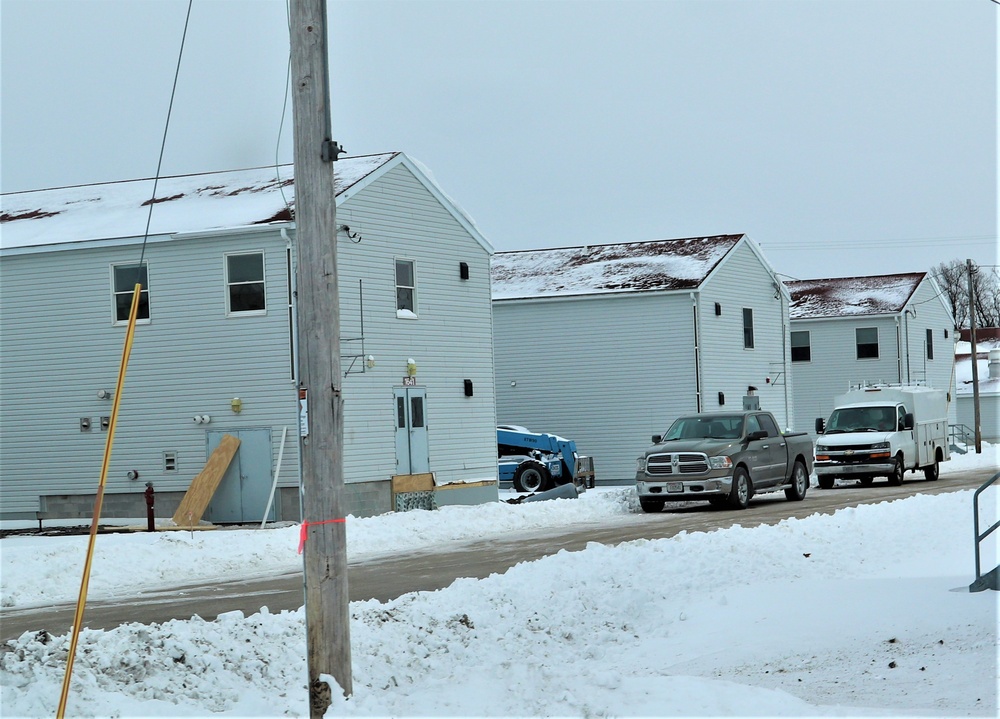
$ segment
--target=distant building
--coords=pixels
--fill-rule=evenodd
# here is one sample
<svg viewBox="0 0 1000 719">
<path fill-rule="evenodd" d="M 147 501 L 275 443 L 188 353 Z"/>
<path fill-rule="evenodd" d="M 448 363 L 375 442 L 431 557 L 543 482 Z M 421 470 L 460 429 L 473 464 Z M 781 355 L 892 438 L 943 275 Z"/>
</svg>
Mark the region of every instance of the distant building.
<svg viewBox="0 0 1000 719">
<path fill-rule="evenodd" d="M 1000 328 L 978 328 L 977 333 L 977 370 L 979 385 L 980 409 L 980 432 L 982 440 L 995 444 L 1000 442 Z M 957 420 L 966 434 L 974 437 L 975 417 L 975 394 L 972 373 L 971 334 L 969 329 L 961 329 L 960 339 L 956 346 L 956 372 Z"/>
<path fill-rule="evenodd" d="M 949 392 L 952 419 L 954 415 L 954 346 L 956 339 L 952 314 L 940 289 L 930 273 L 919 273 L 790 281 L 785 283 L 791 296 L 791 329 L 790 344 L 796 428 L 813 431 L 815 418 L 828 416 L 832 410 L 834 397 L 861 383 L 922 383 Z"/>
<path fill-rule="evenodd" d="M 788 293 L 756 245 L 743 234 L 495 253 L 492 264 L 497 420 L 574 439 L 581 453 L 594 457 L 597 482 L 633 482 L 637 457 L 650 443 L 651 434 L 663 433 L 678 414 L 702 411 L 740 411 L 751 386 L 762 408 L 772 411 L 784 427 L 792 413 L 788 380 Z"/>
<path fill-rule="evenodd" d="M 0 367 L 0 518 L 88 517 L 92 514 L 132 290 L 138 276 L 145 288 L 109 471 L 103 517 L 144 517 L 144 482 L 155 484 L 157 517 L 169 517 L 223 435 L 234 434 L 242 443 L 205 516 L 216 522 L 261 522 L 273 486 L 276 494 L 268 518 L 298 520 L 300 409 L 297 364 L 296 242 L 292 166 L 162 178 L 152 204 L 152 179 L 5 194 L 2 198 L 0 265 L 2 296 L 2 363 Z M 498 498 L 489 273 L 490 245 L 463 213 L 416 164 L 400 152 L 340 159 L 335 168 L 344 410 L 344 511 L 361 517 L 393 509 L 393 476 L 433 473 L 442 505 Z M 152 230 L 139 267 L 142 239 L 151 203 Z"/>
</svg>

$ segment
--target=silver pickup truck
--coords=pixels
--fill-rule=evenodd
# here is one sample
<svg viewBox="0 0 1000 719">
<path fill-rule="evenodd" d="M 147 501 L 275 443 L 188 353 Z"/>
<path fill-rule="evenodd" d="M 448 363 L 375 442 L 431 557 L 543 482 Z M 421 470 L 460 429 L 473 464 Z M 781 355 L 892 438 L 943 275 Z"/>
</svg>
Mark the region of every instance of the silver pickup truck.
<svg viewBox="0 0 1000 719">
<path fill-rule="evenodd" d="M 707 500 L 713 505 L 745 510 L 752 495 L 784 490 L 787 499 L 800 502 L 806 495 L 814 457 L 812 441 L 805 432 L 782 434 L 772 414 L 764 411 L 695 414 L 678 418 L 663 436 L 653 435 L 654 445 L 638 458 L 636 481 L 640 505 L 645 512 L 660 512 L 668 501 Z"/>
</svg>

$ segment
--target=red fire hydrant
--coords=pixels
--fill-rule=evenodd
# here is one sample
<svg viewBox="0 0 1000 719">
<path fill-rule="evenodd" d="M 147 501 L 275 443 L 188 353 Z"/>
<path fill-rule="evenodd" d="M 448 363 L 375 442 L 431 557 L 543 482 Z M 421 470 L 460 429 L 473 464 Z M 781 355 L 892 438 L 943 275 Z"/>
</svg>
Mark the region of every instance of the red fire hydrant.
<svg viewBox="0 0 1000 719">
<path fill-rule="evenodd" d="M 144 494 L 147 511 L 147 531 L 151 532 L 155 531 L 154 510 L 154 490 L 152 482 L 147 482 Z"/>
</svg>

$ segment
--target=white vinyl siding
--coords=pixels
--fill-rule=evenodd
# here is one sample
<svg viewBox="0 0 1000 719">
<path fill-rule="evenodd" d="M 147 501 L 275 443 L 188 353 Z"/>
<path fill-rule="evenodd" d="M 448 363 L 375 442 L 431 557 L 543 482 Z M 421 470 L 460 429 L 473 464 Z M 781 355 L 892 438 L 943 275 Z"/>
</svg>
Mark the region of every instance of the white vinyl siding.
<svg viewBox="0 0 1000 719">
<path fill-rule="evenodd" d="M 387 482 L 395 472 L 393 387 L 402 383 L 408 356 L 418 361 L 417 383 L 427 388 L 426 419 L 431 467 L 437 483 L 497 479 L 488 249 L 401 163 L 338 205 L 338 217 L 362 237 L 362 243 L 343 241 L 337 246 L 342 338 L 357 339 L 341 343 L 344 407 L 344 482 Z M 298 390 L 289 376 L 292 340 L 288 312 L 252 312 L 233 322 L 223 309 L 227 257 L 262 253 L 265 307 L 284 307 L 289 303 L 289 253 L 294 261 L 295 230 L 289 230 L 292 254 L 278 228 L 254 228 L 224 234 L 163 240 L 146 246 L 149 268 L 155 268 L 155 322 L 138 329 L 124 389 L 107 493 L 141 493 L 146 481 L 153 481 L 157 492 L 184 492 L 207 460 L 207 431 L 268 428 L 272 439 L 272 462 L 276 463 L 283 430 L 288 428 L 278 487 L 298 487 Z M 92 247 L 5 255 L 0 266 L 0 284 L 4 291 L 2 342 L 0 464 L 3 468 L 0 516 L 34 516 L 41 495 L 93 495 L 104 446 L 97 418 L 110 413 L 110 401 L 97 398 L 97 389 L 115 387 L 123 335 L 108 324 L 108 266 L 123 261 L 122 247 Z M 420 264 L 420 323 L 396 320 L 393 261 L 402 250 Z M 34 289 L 54 273 L 70 281 L 41 296 Z M 469 264 L 470 279 L 459 279 L 459 261 Z M 80 432 L 80 418 L 94 419 L 91 432 Z M 464 379 L 474 382 L 474 397 L 464 395 Z M 232 412 L 231 401 L 238 396 L 243 412 Z M 203 414 L 212 417 L 207 425 L 192 421 Z M 374 368 L 365 366 L 364 354 L 376 358 Z M 139 482 L 126 478 L 130 469 L 139 471 Z"/>
<path fill-rule="evenodd" d="M 861 383 L 923 383 L 951 394 L 949 416 L 954 422 L 956 414 L 954 379 L 954 339 L 944 335 L 953 322 L 944 302 L 929 280 L 925 279 L 916 289 L 908 305 L 917 309 L 891 315 L 871 316 L 850 316 L 792 320 L 792 330 L 810 332 L 811 362 L 794 362 L 795 429 L 813 432 L 815 417 L 827 418 L 832 411 L 834 397 Z M 879 354 L 877 358 L 857 359 L 857 329 L 875 329 L 877 334 Z M 926 329 L 930 329 L 943 340 L 935 350 L 942 359 L 926 361 Z"/>
<path fill-rule="evenodd" d="M 495 301 L 494 320 L 498 423 L 526 426 L 532 431 L 550 433 L 574 440 L 580 453 L 593 457 L 598 480 L 634 481 L 636 460 L 654 433 L 663 433 L 678 413 L 695 411 L 694 322 L 690 297 L 685 294 L 638 293 L 590 298 L 586 297 L 551 301 Z M 558 328 L 558 333 L 548 333 L 555 345 L 546 345 L 525 328 Z"/>
<path fill-rule="evenodd" d="M 697 411 L 700 397 L 703 411 L 719 410 L 719 392 L 725 396 L 726 408 L 741 408 L 748 386 L 758 386 L 762 409 L 773 411 L 782 425 L 786 420 L 784 360 L 787 302 L 783 293 L 774 298 L 774 278 L 745 241 L 735 246 L 697 292 L 642 292 L 536 300 L 498 300 L 494 302 L 494 351 L 496 359 L 497 414 L 498 422 L 525 426 L 534 431 L 552 433 L 574 440 L 580 452 L 594 457 L 597 482 L 634 482 L 637 456 L 650 445 L 651 434 L 663 434 L 678 415 Z M 743 306 L 751 307 L 756 317 L 756 352 L 743 354 Z M 557 351 L 549 351 L 536 337 L 536 328 L 557 328 Z"/>
<path fill-rule="evenodd" d="M 749 239 L 737 244 L 703 284 L 698 296 L 701 329 L 699 341 L 702 372 L 702 411 L 739 410 L 750 386 L 755 386 L 761 409 L 773 412 L 781 428 L 801 429 L 791 425 L 790 352 L 788 348 L 787 294 L 775 291 L 775 279 L 758 254 L 751 248 Z M 752 310 L 754 321 L 754 350 L 750 352 L 744 350 L 744 308 Z M 725 397 L 725 405 L 719 405 L 719 392 Z M 721 314 L 716 315 L 715 304 L 721 305 Z"/>
</svg>

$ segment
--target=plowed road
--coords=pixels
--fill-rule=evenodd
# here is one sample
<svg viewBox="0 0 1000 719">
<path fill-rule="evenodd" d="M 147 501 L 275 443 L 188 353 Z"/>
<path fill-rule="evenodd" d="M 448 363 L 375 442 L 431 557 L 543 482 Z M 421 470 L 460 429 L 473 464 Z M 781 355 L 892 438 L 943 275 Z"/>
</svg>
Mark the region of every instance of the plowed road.
<svg viewBox="0 0 1000 719">
<path fill-rule="evenodd" d="M 983 468 L 944 475 L 936 482 L 923 482 L 921 474 L 908 473 L 904 485 L 895 488 L 880 480 L 870 487 L 848 486 L 825 490 L 811 489 L 803 502 L 786 502 L 782 493 L 755 498 L 746 511 L 718 510 L 701 503 L 665 509 L 662 513 L 615 516 L 609 523 L 559 528 L 506 538 L 444 546 L 433 551 L 403 552 L 391 557 L 349 563 L 349 592 L 352 600 L 377 599 L 382 602 L 412 591 L 440 589 L 460 577 L 481 578 L 504 571 L 518 562 L 532 560 L 564 550 L 582 550 L 588 542 L 615 544 L 637 539 L 670 537 L 680 532 L 708 531 L 737 524 L 747 527 L 775 523 L 790 517 L 803 518 L 816 513 L 830 514 L 842 508 L 903 498 L 917 493 L 934 494 L 978 487 L 990 478 L 995 470 Z M 143 593 L 128 600 L 91 601 L 85 610 L 84 625 L 93 629 L 105 629 L 134 621 L 146 624 L 197 615 L 209 621 L 224 612 L 239 610 L 250 616 L 266 606 L 272 613 L 303 606 L 302 574 L 298 571 L 262 579 L 220 582 L 209 586 L 183 586 Z M 18 637 L 25 631 L 45 630 L 60 635 L 71 629 L 75 606 L 67 605 L 4 610 L 0 616 L 0 641 Z M 970 500 L 970 564 L 973 552 L 972 506 Z"/>
</svg>

